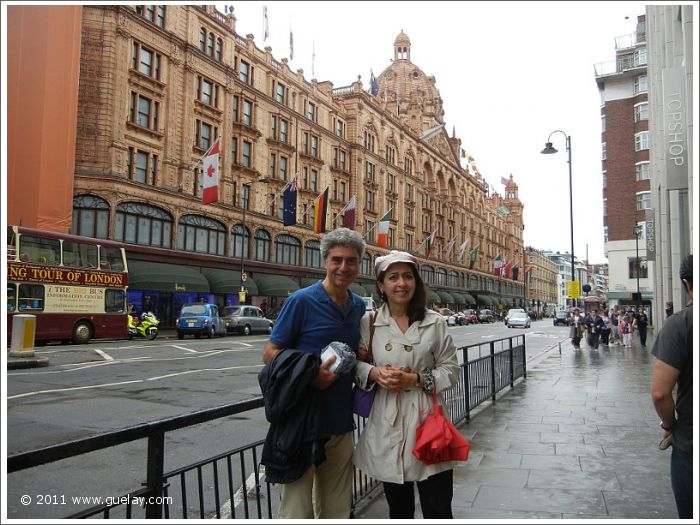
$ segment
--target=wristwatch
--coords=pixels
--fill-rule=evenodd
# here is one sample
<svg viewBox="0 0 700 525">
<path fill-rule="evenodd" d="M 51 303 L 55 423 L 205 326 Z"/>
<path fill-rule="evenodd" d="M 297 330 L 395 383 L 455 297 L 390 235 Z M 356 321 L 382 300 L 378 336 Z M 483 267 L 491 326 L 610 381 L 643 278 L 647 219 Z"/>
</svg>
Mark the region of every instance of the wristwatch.
<svg viewBox="0 0 700 525">
<path fill-rule="evenodd" d="M 664 424 L 663 420 L 661 421 L 660 422 L 660 426 L 663 430 L 668 432 L 672 432 L 676 425 L 676 421 L 673 422 L 670 427 L 668 427 L 664 426 Z"/>
</svg>

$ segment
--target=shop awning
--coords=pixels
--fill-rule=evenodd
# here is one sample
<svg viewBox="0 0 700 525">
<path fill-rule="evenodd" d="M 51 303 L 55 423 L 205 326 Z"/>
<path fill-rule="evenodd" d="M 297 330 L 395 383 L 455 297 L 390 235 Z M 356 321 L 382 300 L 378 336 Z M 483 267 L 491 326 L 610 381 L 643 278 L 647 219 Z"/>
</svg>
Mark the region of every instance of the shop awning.
<svg viewBox="0 0 700 525">
<path fill-rule="evenodd" d="M 486 306 L 490 306 L 492 303 L 489 297 L 485 295 L 478 295 L 477 300 L 477 304 Z"/>
<path fill-rule="evenodd" d="M 476 304 L 476 301 L 472 295 L 468 293 L 464 293 L 463 295 L 465 302 L 465 304 Z"/>
<path fill-rule="evenodd" d="M 263 296 L 280 296 L 285 297 L 299 289 L 299 285 L 290 277 L 281 275 L 263 274 L 256 273 L 255 278 L 258 288 L 258 295 Z"/>
<path fill-rule="evenodd" d="M 436 292 L 431 290 L 427 290 L 427 304 L 430 305 L 434 303 L 441 303 L 442 301 L 440 297 Z"/>
<path fill-rule="evenodd" d="M 239 292 L 241 287 L 240 271 L 220 269 L 218 268 L 201 268 L 201 272 L 206 278 L 209 283 L 211 293 L 232 294 Z M 245 285 L 249 295 L 259 295 L 257 284 L 252 278 L 248 275 Z"/>
<path fill-rule="evenodd" d="M 206 293 L 210 292 L 210 285 L 206 278 L 197 268 L 181 265 L 162 263 L 130 260 L 128 264 L 129 272 L 129 288 L 133 290 L 169 292 L 187 292 Z"/>
<path fill-rule="evenodd" d="M 370 296 L 369 295 L 366 289 L 361 285 L 357 283 L 353 283 L 350 285 L 350 289 L 356 294 L 362 297 L 365 297 Z"/>
<path fill-rule="evenodd" d="M 454 298 L 450 293 L 443 291 L 437 291 L 437 293 L 440 297 L 441 301 L 447 304 L 451 304 L 455 303 L 455 299 Z"/>
<path fill-rule="evenodd" d="M 300 280 L 301 284 L 301 288 L 305 288 L 312 285 L 316 283 L 322 279 L 316 278 L 302 277 Z"/>
<path fill-rule="evenodd" d="M 362 285 L 365 289 L 367 292 L 367 296 L 370 296 L 377 302 L 381 301 L 381 298 L 378 292 L 374 283 L 369 284 L 367 283 L 363 283 Z"/>
</svg>

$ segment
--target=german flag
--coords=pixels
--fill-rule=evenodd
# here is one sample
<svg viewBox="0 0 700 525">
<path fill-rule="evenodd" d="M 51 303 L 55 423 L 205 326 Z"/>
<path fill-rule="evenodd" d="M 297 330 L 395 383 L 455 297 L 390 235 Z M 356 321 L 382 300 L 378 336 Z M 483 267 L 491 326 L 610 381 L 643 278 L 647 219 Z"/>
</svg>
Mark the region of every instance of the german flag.
<svg viewBox="0 0 700 525">
<path fill-rule="evenodd" d="M 326 229 L 326 219 L 329 187 L 326 188 L 314 201 L 314 210 L 313 227 L 314 233 L 325 233 Z"/>
</svg>

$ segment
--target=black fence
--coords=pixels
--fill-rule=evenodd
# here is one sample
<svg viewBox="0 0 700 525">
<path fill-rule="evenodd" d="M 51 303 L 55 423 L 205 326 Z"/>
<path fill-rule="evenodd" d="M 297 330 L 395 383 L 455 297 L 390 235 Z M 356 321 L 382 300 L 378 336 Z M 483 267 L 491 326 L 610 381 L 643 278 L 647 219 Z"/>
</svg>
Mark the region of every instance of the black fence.
<svg viewBox="0 0 700 525">
<path fill-rule="evenodd" d="M 147 453 L 143 486 L 116 497 L 99 502 L 72 503 L 72 513 L 65 518 L 141 519 L 146 518 L 190 518 L 265 519 L 274 518 L 272 502 L 279 500 L 277 487 L 264 481 L 264 468 L 259 462 L 263 439 L 170 471 L 164 472 L 166 433 L 257 409 L 263 406 L 263 397 L 248 400 L 126 428 L 10 456 L 7 460 L 8 485 L 13 482 L 10 474 L 140 440 L 147 440 Z M 449 415 L 455 424 L 469 419 L 472 409 L 487 400 L 495 401 L 498 393 L 521 377 L 526 377 L 525 336 L 520 335 L 461 348 L 461 374 L 458 383 L 444 393 Z M 353 491 L 353 508 L 357 507 L 380 483 L 355 468 Z M 356 416 L 356 438 L 362 430 L 365 420 Z M 35 492 L 52 492 L 45 487 L 34 486 Z"/>
</svg>

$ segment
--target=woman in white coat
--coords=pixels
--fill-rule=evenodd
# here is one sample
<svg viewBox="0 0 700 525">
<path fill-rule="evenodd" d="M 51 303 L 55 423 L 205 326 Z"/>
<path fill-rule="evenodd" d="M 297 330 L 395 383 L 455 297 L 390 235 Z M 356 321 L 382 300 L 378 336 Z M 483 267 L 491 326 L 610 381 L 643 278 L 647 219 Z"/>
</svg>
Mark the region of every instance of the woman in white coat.
<svg viewBox="0 0 700 525">
<path fill-rule="evenodd" d="M 361 388 L 369 389 L 375 382 L 378 386 L 371 412 L 354 451 L 354 464 L 364 473 L 382 481 L 390 511 L 390 519 L 414 519 L 414 482 L 417 482 L 423 518 L 452 518 L 453 470 L 455 461 L 426 465 L 413 456 L 417 428 L 432 411 L 432 392 L 440 393 L 456 383 L 459 371 L 454 342 L 448 333 L 445 321 L 438 313 L 426 309 L 426 293 L 416 259 L 406 252 L 392 251 L 387 255 L 377 258 L 375 264 L 377 286 L 385 304 L 377 311 L 372 346 L 374 365 L 359 361 L 356 371 L 356 382 Z M 365 316 L 362 323 L 362 343 L 369 341 L 369 316 Z M 358 358 L 364 358 L 361 349 Z"/>
</svg>

